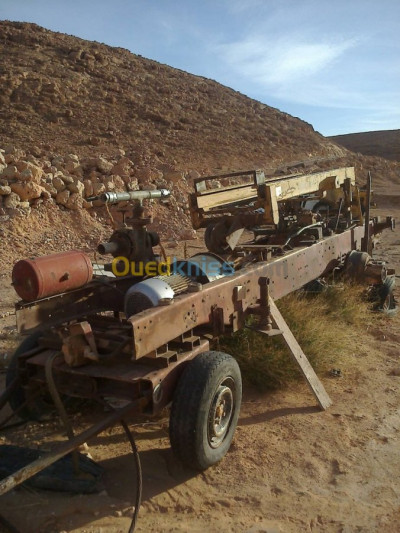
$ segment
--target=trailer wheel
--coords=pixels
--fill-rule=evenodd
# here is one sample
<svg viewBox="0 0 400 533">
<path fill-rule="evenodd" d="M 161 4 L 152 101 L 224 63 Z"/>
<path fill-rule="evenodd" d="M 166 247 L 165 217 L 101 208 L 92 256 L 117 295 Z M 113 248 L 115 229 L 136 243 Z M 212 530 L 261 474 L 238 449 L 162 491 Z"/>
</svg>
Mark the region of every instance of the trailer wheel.
<svg viewBox="0 0 400 533">
<path fill-rule="evenodd" d="M 25 402 L 27 404 L 18 412 L 18 416 L 24 420 L 39 420 L 54 409 L 50 399 L 46 402 L 45 397 L 40 395 L 34 395 L 34 391 L 24 387 L 19 384 L 9 399 L 9 404 L 13 411 L 17 411 Z M 38 332 L 24 339 L 13 354 L 6 374 L 6 386 L 8 387 L 18 375 L 18 357 L 22 354 L 37 347 L 39 338 L 44 332 Z"/>
<path fill-rule="evenodd" d="M 202 353 L 189 363 L 185 369 L 178 383 L 173 400 L 170 419 L 170 441 L 174 453 L 180 461 L 187 466 L 199 470 L 204 470 L 220 461 L 228 451 L 231 444 L 237 423 L 241 404 L 242 388 L 240 369 L 235 359 L 226 353 L 214 351 Z"/>
</svg>

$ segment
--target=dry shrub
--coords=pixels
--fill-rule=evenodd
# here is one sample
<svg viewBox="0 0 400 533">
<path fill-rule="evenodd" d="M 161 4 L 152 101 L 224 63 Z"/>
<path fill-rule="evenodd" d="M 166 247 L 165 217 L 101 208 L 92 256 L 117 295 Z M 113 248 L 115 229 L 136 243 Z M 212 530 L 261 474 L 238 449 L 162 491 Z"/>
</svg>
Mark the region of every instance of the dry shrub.
<svg viewBox="0 0 400 533">
<path fill-rule="evenodd" d="M 324 372 L 342 363 L 352 355 L 354 350 L 354 338 L 366 331 L 371 315 L 363 295 L 365 289 L 358 285 L 334 285 L 320 294 L 308 294 L 302 290 L 291 294 L 277 302 L 279 309 L 315 370 L 319 372 Z M 297 366 L 292 360 L 290 353 L 281 336 L 268 337 L 246 328 L 229 337 L 220 338 L 220 349 L 231 354 L 238 360 L 245 381 L 262 389 L 271 389 L 283 387 L 301 376 Z"/>
</svg>

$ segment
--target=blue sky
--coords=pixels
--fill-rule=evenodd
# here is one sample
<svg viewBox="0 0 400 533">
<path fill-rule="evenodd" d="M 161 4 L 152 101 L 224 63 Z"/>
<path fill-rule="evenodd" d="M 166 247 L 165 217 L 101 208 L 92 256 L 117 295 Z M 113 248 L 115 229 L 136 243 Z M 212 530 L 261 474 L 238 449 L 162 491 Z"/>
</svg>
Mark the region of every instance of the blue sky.
<svg viewBox="0 0 400 533">
<path fill-rule="evenodd" d="M 400 0 L 134 0 L 0 0 L 0 19 L 34 22 L 49 29 L 129 49 L 133 52 L 186 71 L 213 79 L 258 100 L 309 122 L 324 135 L 400 128 Z"/>
</svg>

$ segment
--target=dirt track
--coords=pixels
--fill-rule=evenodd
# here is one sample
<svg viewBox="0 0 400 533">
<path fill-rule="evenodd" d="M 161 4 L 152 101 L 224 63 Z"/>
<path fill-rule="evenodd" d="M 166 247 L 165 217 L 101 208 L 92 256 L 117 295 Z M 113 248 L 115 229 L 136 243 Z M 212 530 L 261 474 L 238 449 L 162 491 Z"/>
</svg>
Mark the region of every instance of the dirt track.
<svg viewBox="0 0 400 533">
<path fill-rule="evenodd" d="M 185 532 L 317 532 L 399 532 L 400 514 L 400 458 L 398 453 L 400 424 L 399 376 L 391 373 L 400 367 L 400 314 L 391 319 L 378 316 L 366 336 L 354 335 L 354 360 L 341 362 L 342 378 L 322 377 L 326 388 L 333 400 L 333 406 L 326 412 L 319 411 L 305 384 L 301 383 L 288 390 L 262 395 L 252 390 L 245 390 L 239 427 L 230 453 L 220 464 L 199 475 L 188 473 L 174 460 L 169 447 L 167 418 L 135 428 L 144 474 L 144 498 L 136 531 Z M 9 493 L 0 500 L 0 511 L 22 532 L 125 532 L 129 528 L 134 489 L 134 468 L 129 446 L 121 429 L 114 428 L 89 442 L 91 455 L 105 467 L 105 492 L 97 495 L 75 496 L 21 489 Z M 63 437 L 55 423 L 29 424 L 3 433 L 4 442 L 38 444 L 45 440 L 47 446 Z M 385 258 L 400 272 L 400 228 L 393 232 L 386 232 L 376 249 L 376 256 Z M 76 429 L 84 427 L 92 417 L 100 417 L 102 412 L 83 412 L 74 419 Z M 11 330 L 12 316 L 2 320 L 3 336 L 0 353 L 9 349 L 4 333 Z M 0 313 L 10 308 L 11 294 L 7 289 Z M 399 218 L 399 208 L 391 210 Z"/>
</svg>

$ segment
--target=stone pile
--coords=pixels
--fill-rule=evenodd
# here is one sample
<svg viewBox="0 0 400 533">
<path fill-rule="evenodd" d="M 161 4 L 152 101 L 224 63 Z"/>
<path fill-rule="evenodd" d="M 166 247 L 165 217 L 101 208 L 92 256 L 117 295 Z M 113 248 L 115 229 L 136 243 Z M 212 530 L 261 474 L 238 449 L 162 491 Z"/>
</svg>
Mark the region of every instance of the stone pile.
<svg viewBox="0 0 400 533">
<path fill-rule="evenodd" d="M 189 227 L 187 196 L 191 179 L 200 176 L 194 169 L 185 173 L 158 161 L 135 163 L 121 149 L 113 159 L 104 157 L 80 158 L 74 154 L 63 156 L 56 154 L 45 154 L 39 149 L 26 152 L 13 146 L 8 146 L 0 150 L 0 215 L 4 221 L 18 215 L 29 215 L 32 209 L 42 205 L 56 204 L 61 209 L 74 210 L 91 209 L 100 205 L 97 201 L 88 201 L 90 197 L 97 196 L 106 191 L 129 191 L 143 189 L 169 188 L 174 192 L 169 204 L 175 217 L 179 217 L 182 225 Z"/>
</svg>

